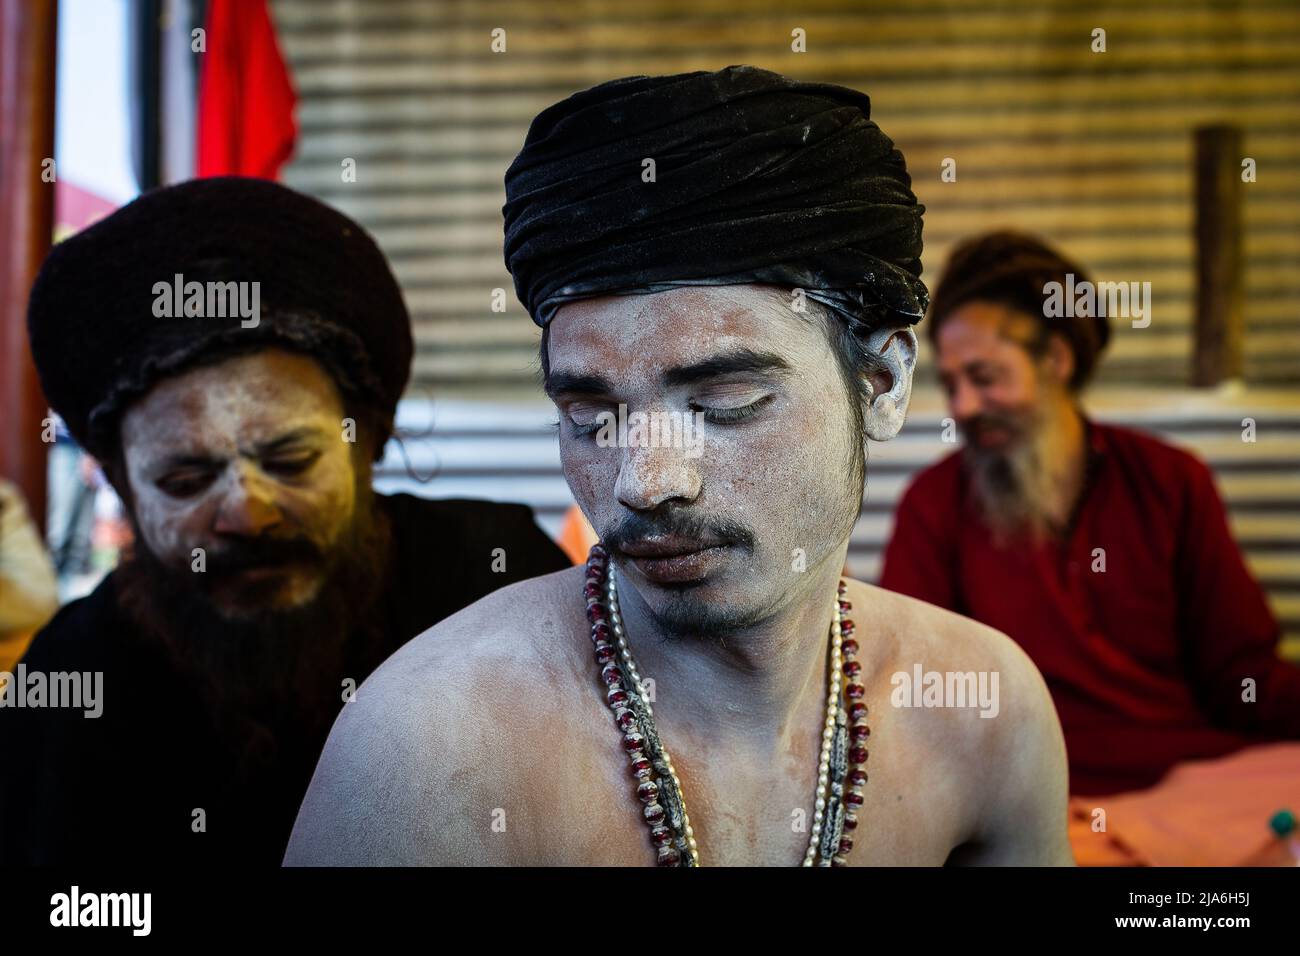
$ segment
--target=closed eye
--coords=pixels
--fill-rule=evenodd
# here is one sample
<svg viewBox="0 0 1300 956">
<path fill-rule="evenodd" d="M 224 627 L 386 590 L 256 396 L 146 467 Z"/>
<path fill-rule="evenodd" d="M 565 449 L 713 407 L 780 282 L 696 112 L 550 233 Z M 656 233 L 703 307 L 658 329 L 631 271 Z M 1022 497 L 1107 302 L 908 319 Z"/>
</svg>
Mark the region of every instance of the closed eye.
<svg viewBox="0 0 1300 956">
<path fill-rule="evenodd" d="M 618 415 L 614 410 L 605 406 L 596 406 L 589 402 L 576 402 L 565 408 L 563 417 L 569 426 L 571 434 L 578 437 L 592 435 L 604 427 L 606 422 Z"/>
<path fill-rule="evenodd" d="M 294 476 L 302 474 L 318 461 L 322 453 L 316 450 L 311 451 L 280 455 L 262 460 L 262 467 L 267 473 L 289 476 Z"/>
<path fill-rule="evenodd" d="M 586 436 L 594 434 L 604 426 L 604 420 L 599 418 L 589 423 L 585 423 L 581 424 L 568 418 L 571 433 L 575 436 Z"/>
<path fill-rule="evenodd" d="M 196 470 L 190 469 L 164 475 L 155 481 L 155 486 L 169 496 L 177 499 L 192 497 L 210 486 L 215 478 L 215 472 L 208 470 Z"/>
<path fill-rule="evenodd" d="M 718 424 L 732 424 L 744 421 L 754 416 L 774 398 L 774 394 L 768 394 L 757 400 L 746 405 L 733 408 L 722 408 L 692 405 L 692 410 L 703 413 L 706 422 Z"/>
</svg>

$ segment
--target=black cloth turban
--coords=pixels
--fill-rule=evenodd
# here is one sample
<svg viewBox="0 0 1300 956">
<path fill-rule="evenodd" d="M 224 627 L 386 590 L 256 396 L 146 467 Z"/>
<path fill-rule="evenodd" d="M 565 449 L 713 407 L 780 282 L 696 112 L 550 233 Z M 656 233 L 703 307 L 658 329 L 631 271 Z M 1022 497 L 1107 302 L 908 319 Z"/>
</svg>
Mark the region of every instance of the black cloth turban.
<svg viewBox="0 0 1300 956">
<path fill-rule="evenodd" d="M 99 457 L 116 444 L 119 415 L 159 379 L 224 356 L 278 346 L 316 358 L 347 396 L 359 397 L 391 418 L 409 376 L 413 349 L 410 321 L 399 287 L 375 242 L 355 221 L 313 199 L 270 181 L 233 177 L 196 180 L 151 191 L 53 248 L 37 277 L 29 300 L 28 325 L 32 353 L 47 398 L 79 442 Z M 158 317 L 156 283 L 173 284 L 178 273 L 187 282 L 259 282 L 260 316 L 256 326 L 238 314 Z"/>
<path fill-rule="evenodd" d="M 902 154 L 870 118 L 869 97 L 841 86 L 802 82 L 749 66 L 732 66 L 719 71 L 617 79 L 573 95 L 537 115 L 506 177 L 504 257 L 520 300 L 540 327 L 566 302 L 598 295 L 662 291 L 676 286 L 763 283 L 801 289 L 856 326 L 914 323 L 923 317 L 929 296 L 920 279 L 923 207 L 916 202 Z M 643 159 L 655 160 L 655 182 L 642 181 Z"/>
</svg>

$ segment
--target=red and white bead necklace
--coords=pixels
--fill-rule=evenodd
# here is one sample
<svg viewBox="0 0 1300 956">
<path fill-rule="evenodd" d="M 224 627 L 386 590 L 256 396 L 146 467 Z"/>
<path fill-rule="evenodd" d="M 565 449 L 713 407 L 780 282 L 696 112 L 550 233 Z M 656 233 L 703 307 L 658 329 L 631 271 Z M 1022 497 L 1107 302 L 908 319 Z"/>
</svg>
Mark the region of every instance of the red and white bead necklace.
<svg viewBox="0 0 1300 956">
<path fill-rule="evenodd" d="M 597 665 L 616 724 L 622 732 L 643 813 L 660 866 L 699 866 L 699 848 L 684 803 L 680 781 L 654 724 L 652 706 L 627 643 L 619 610 L 615 570 L 599 543 L 589 553 L 584 591 Z M 856 828 L 866 782 L 867 740 L 870 735 L 860 673 L 853 622 L 843 616 L 851 608 L 845 583 L 840 581 L 830 631 L 830 660 L 826 719 L 823 730 L 812 826 L 803 866 L 844 866 L 854 841 L 849 832 Z"/>
</svg>

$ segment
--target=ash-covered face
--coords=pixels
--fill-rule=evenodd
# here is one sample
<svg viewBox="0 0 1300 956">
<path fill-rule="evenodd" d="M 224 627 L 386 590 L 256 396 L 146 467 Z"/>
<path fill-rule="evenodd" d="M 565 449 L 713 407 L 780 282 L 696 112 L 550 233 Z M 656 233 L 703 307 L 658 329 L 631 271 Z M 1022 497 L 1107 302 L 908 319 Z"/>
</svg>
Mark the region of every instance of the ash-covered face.
<svg viewBox="0 0 1300 956">
<path fill-rule="evenodd" d="M 287 351 L 270 349 L 195 368 L 161 382 L 128 410 L 121 424 L 122 452 L 136 527 L 144 546 L 181 580 L 190 580 L 221 615 L 232 618 L 298 608 L 313 602 L 337 561 L 358 509 L 359 469 L 364 469 L 365 454 L 345 438 L 343 404 L 334 382 L 316 361 Z"/>
<path fill-rule="evenodd" d="M 848 465 L 856 437 L 848 394 L 823 325 L 812 313 L 798 314 L 768 286 L 686 287 L 660 293 L 581 300 L 561 307 L 549 328 L 547 391 L 558 408 L 561 461 L 571 490 L 623 574 L 664 628 L 681 634 L 748 626 L 783 608 L 799 591 L 799 583 L 828 561 L 839 562 L 860 507 L 861 491 Z M 665 423 L 703 420 L 698 446 L 634 431 L 636 412 Z M 614 446 L 596 429 L 601 413 L 617 415 L 622 403 L 628 424 L 622 447 Z"/>
</svg>

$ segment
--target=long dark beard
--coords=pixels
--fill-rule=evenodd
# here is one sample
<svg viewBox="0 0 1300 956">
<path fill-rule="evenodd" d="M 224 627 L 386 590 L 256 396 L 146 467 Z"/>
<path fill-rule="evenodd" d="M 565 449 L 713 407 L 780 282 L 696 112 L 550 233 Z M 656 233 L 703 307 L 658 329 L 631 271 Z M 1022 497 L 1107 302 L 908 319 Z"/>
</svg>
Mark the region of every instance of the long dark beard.
<svg viewBox="0 0 1300 956">
<path fill-rule="evenodd" d="M 195 693 L 212 720 L 218 736 L 234 753 L 275 754 L 280 738 L 323 737 L 342 703 L 343 681 L 351 677 L 358 685 L 366 675 L 360 668 L 374 666 L 382 655 L 383 617 L 380 599 L 389 561 L 391 529 L 367 487 L 351 525 L 332 553 L 335 557 L 316 598 L 300 607 L 232 618 L 222 615 L 190 573 L 164 566 L 138 536 L 132 555 L 116 571 L 119 606 L 138 628 L 141 639 L 157 648 Z"/>
</svg>

